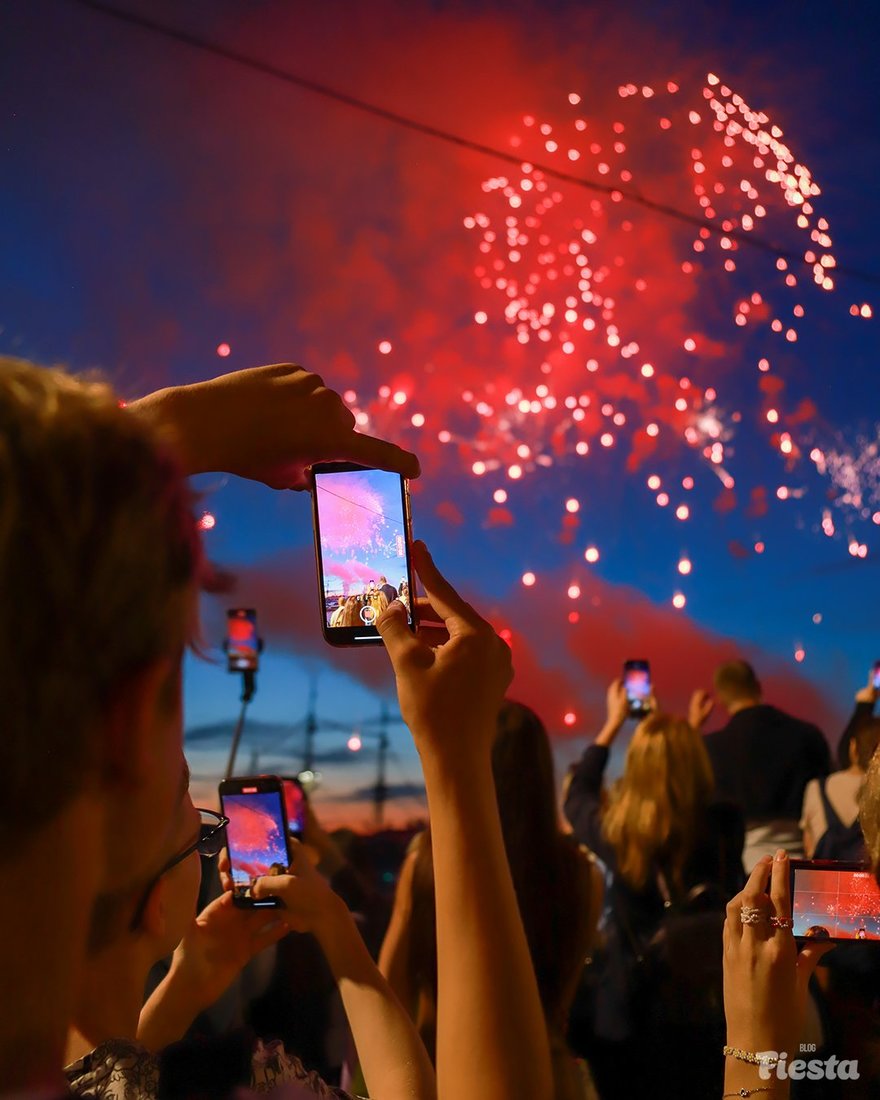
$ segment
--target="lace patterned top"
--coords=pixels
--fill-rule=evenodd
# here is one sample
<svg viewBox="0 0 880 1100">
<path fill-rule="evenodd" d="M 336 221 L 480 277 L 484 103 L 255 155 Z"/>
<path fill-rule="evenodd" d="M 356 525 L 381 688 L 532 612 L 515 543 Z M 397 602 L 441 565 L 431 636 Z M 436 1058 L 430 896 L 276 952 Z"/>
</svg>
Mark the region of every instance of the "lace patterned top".
<svg viewBox="0 0 880 1100">
<path fill-rule="evenodd" d="M 64 1072 L 73 1095 L 88 1100 L 156 1100 L 158 1095 L 160 1064 L 157 1056 L 139 1044 L 128 1040 L 110 1040 L 100 1045 L 82 1058 L 66 1067 Z M 307 1071 L 298 1058 L 288 1053 L 280 1041 L 264 1042 L 257 1040 L 252 1055 L 250 1088 L 229 1093 L 239 1100 L 258 1094 L 274 1093 L 281 1100 L 356 1100 L 350 1094 L 326 1084 L 317 1074 Z"/>
</svg>

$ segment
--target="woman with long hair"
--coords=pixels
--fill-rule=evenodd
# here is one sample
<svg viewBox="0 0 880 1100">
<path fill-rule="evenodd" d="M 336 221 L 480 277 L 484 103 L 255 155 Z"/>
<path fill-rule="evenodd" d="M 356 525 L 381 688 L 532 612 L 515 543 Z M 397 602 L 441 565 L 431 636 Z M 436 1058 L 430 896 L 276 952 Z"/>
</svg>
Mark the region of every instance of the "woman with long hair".
<svg viewBox="0 0 880 1100">
<path fill-rule="evenodd" d="M 594 942 L 602 898 L 602 875 L 591 857 L 560 829 L 552 753 L 545 728 L 536 714 L 523 704 L 506 701 L 499 712 L 492 764 L 505 847 L 541 997 L 554 1060 L 555 1100 L 572 1100 L 595 1096 L 586 1067 L 577 1064 L 565 1044 L 568 1014 L 586 958 Z M 379 967 L 413 1017 L 430 1054 L 434 1056 L 437 994 L 436 937 L 431 839 L 430 829 L 415 838 L 400 873 L 393 915 L 380 956 Z"/>
<path fill-rule="evenodd" d="M 603 781 L 610 750 L 628 716 L 629 705 L 623 683 L 617 679 L 608 690 L 606 723 L 573 770 L 563 808 L 577 838 L 595 852 L 607 869 L 608 903 L 604 916 L 606 944 L 586 1020 L 580 1020 L 580 1043 L 588 1052 L 602 1096 L 628 1095 L 645 1087 L 650 1043 L 664 1043 L 647 1029 L 651 1008 L 638 993 L 650 944 L 671 912 L 712 912 L 712 916 L 695 922 L 688 963 L 695 974 L 700 966 L 711 978 L 702 987 L 678 987 L 679 1000 L 690 998 L 701 1024 L 724 1031 L 720 1000 L 721 962 L 720 930 L 724 903 L 742 887 L 744 826 L 741 812 L 733 805 L 715 802 L 713 772 L 701 735 L 685 720 L 663 713 L 650 713 L 636 728 L 626 754 L 622 777 L 606 791 Z M 653 1085 L 656 1095 L 707 1095 L 705 1080 L 721 1076 L 720 1043 L 702 1052 L 698 1036 L 688 1036 L 693 1042 L 688 1064 L 689 1084 L 681 1085 L 670 1072 Z M 719 994 L 706 1013 L 699 1006 L 713 980 Z"/>
</svg>

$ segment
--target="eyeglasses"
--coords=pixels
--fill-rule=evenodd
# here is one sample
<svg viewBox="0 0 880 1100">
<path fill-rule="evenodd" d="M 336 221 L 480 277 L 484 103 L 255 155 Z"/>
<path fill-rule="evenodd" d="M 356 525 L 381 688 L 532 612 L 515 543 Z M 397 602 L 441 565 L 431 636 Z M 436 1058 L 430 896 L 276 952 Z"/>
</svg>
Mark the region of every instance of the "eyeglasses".
<svg viewBox="0 0 880 1100">
<path fill-rule="evenodd" d="M 150 881 L 135 911 L 128 931 L 135 931 L 139 925 L 151 893 L 160 879 L 171 870 L 196 852 L 202 857 L 209 858 L 216 857 L 224 847 L 226 836 L 225 831 L 230 819 L 208 809 L 197 809 L 201 819 L 199 835 L 196 840 L 167 862 L 163 866 Z"/>
</svg>

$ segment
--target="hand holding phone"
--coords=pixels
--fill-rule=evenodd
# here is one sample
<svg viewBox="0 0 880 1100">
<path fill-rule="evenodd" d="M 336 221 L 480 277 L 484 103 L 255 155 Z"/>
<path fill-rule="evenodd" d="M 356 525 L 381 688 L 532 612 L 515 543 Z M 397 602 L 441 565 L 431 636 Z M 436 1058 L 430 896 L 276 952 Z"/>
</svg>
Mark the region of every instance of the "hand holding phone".
<svg viewBox="0 0 880 1100">
<path fill-rule="evenodd" d="M 645 717 L 651 710 L 652 687 L 650 673 L 650 666 L 648 660 L 628 660 L 624 663 L 623 680 L 629 706 L 629 713 L 631 717 L 638 719 Z"/>
<path fill-rule="evenodd" d="M 412 592 L 411 527 L 408 485 L 402 476 L 382 470 L 365 468 L 352 463 L 335 462 L 315 465 L 312 469 L 315 541 L 323 635 L 328 644 L 342 646 L 382 643 L 375 622 L 391 601 L 399 599 L 404 585 L 407 596 Z M 410 599 L 406 609 L 411 630 L 416 628 Z"/>
<path fill-rule="evenodd" d="M 290 860 L 287 841 L 288 827 L 282 780 L 274 776 L 232 778 L 222 782 L 219 789 L 222 812 L 229 820 L 227 827 L 227 843 L 233 887 L 233 904 L 245 908 L 260 908 L 281 907 L 280 899 L 273 897 L 256 899 L 253 895 L 254 882 L 260 877 L 287 873 Z"/>
</svg>

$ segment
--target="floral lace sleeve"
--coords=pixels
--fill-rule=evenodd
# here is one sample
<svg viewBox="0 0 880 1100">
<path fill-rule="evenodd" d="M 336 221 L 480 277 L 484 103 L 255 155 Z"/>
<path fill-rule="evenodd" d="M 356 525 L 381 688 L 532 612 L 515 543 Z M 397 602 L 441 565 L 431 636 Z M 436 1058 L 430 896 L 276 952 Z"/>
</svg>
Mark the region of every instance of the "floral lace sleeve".
<svg viewBox="0 0 880 1100">
<path fill-rule="evenodd" d="M 299 1086 L 292 1093 L 290 1100 L 301 1097 L 305 1100 L 314 1097 L 324 1100 L 356 1100 L 349 1093 L 331 1086 L 324 1082 L 317 1073 L 307 1071 L 299 1059 L 286 1051 L 281 1041 L 264 1042 L 259 1039 L 255 1045 L 252 1063 L 251 1089 L 256 1093 L 264 1094 L 279 1089 L 279 1099 L 288 1097 L 288 1091 L 281 1086 L 292 1085 Z"/>
<path fill-rule="evenodd" d="M 126 1040 L 111 1040 L 100 1045 L 81 1059 L 67 1066 L 64 1072 L 73 1095 L 103 1100 L 155 1100 L 158 1090 L 159 1069 L 156 1057 L 149 1051 L 137 1043 Z"/>
</svg>

